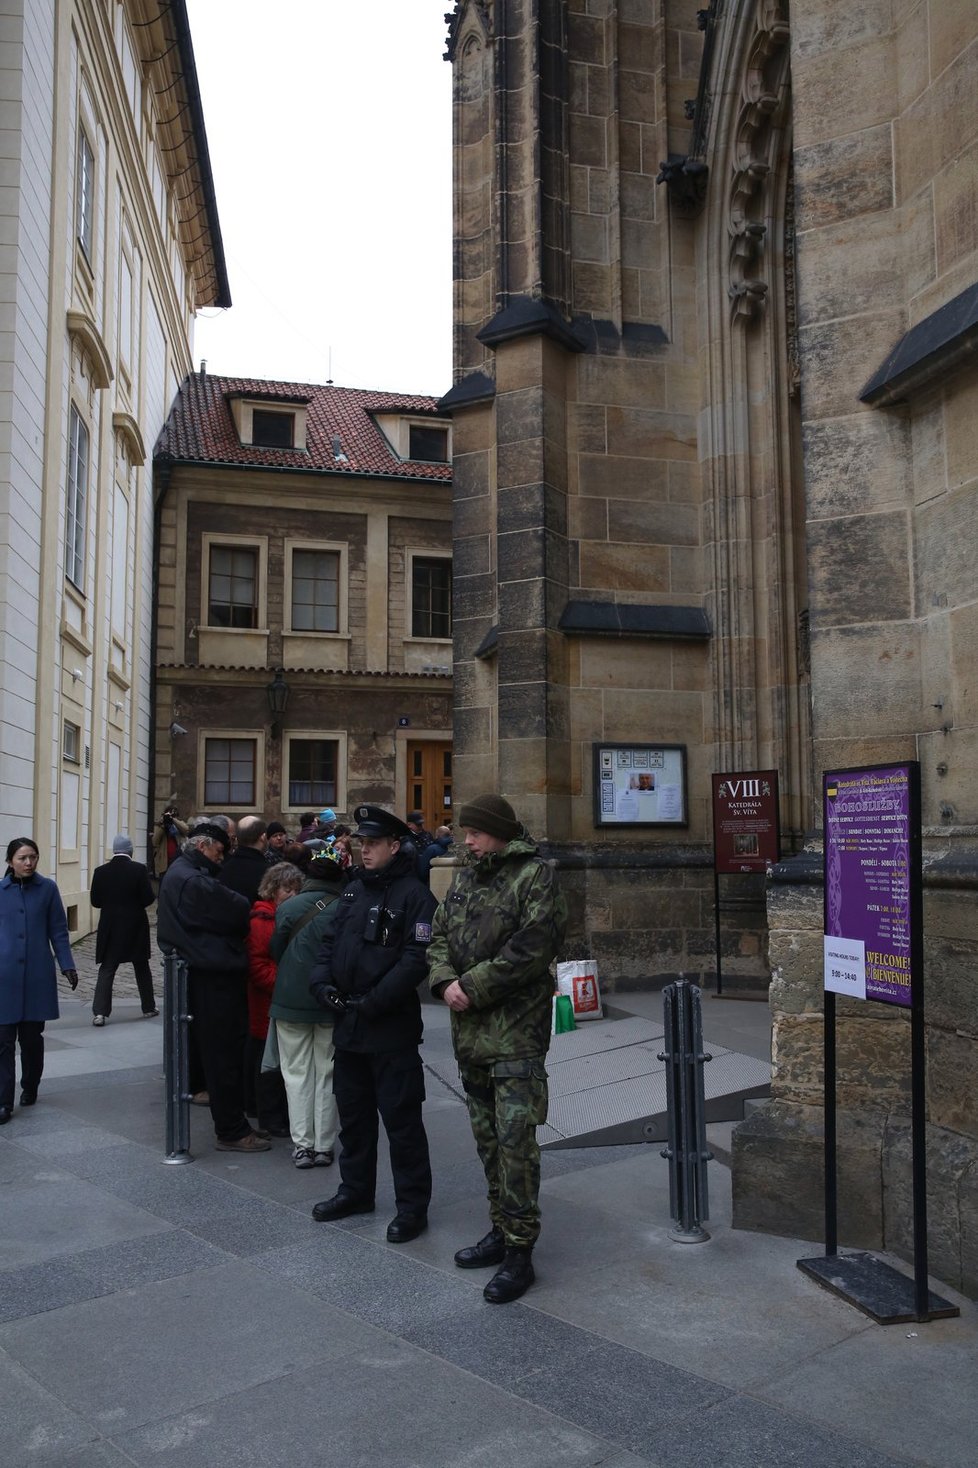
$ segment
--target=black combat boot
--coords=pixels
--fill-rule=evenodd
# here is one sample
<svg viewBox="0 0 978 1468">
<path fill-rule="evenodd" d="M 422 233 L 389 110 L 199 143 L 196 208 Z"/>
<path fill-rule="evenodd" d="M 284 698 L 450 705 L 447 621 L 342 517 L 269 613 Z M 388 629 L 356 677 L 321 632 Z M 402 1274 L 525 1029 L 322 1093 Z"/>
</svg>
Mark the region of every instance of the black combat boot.
<svg viewBox="0 0 978 1468">
<path fill-rule="evenodd" d="M 461 1249 L 454 1254 L 454 1261 L 459 1268 L 478 1268 L 501 1264 L 506 1252 L 504 1238 L 501 1231 L 493 1227 L 486 1235 L 475 1244 Z"/>
<path fill-rule="evenodd" d="M 506 1248 L 502 1266 L 485 1286 L 483 1293 L 486 1300 L 491 1303 L 508 1303 L 521 1297 L 534 1281 L 535 1276 L 532 1264 L 532 1246 Z"/>
</svg>

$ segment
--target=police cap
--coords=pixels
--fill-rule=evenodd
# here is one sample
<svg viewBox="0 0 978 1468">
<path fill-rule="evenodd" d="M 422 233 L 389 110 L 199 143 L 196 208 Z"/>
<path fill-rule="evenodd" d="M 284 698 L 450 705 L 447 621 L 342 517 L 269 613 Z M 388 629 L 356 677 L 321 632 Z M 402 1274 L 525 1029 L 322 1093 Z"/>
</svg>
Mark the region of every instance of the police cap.
<svg viewBox="0 0 978 1468">
<path fill-rule="evenodd" d="M 376 805 L 363 804 L 355 808 L 353 815 L 358 824 L 354 834 L 358 837 L 386 838 L 403 841 L 411 839 L 412 833 L 406 823 L 390 812 Z"/>
</svg>

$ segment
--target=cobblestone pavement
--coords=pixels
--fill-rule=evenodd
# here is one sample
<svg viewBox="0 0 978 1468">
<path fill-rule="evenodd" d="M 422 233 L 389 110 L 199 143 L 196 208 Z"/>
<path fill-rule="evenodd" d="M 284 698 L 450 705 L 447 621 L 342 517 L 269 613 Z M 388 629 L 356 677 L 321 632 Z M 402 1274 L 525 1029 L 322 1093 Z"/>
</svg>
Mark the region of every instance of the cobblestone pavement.
<svg viewBox="0 0 978 1468">
<path fill-rule="evenodd" d="M 63 976 L 59 975 L 59 998 L 69 1003 L 76 1001 L 91 1003 L 94 997 L 97 969 L 95 958 L 96 937 L 94 932 L 72 943 L 72 950 L 79 978 L 78 989 L 73 993 Z M 162 1001 L 163 987 L 162 957 L 156 945 L 155 905 L 149 910 L 151 951 L 150 961 L 154 979 L 154 990 L 158 1003 Z M 138 999 L 138 992 L 131 964 L 123 964 L 118 968 L 113 985 L 113 999 Z"/>
</svg>

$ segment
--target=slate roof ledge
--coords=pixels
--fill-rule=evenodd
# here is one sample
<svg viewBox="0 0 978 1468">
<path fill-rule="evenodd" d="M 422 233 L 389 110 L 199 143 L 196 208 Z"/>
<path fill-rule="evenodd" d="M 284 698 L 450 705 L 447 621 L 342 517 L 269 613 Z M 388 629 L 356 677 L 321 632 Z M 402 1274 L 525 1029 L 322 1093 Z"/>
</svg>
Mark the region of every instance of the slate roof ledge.
<svg viewBox="0 0 978 1468">
<path fill-rule="evenodd" d="M 471 406 L 493 400 L 496 390 L 494 381 L 483 371 L 474 371 L 461 378 L 436 404 L 436 411 L 440 413 L 448 413 L 457 408 Z"/>
<path fill-rule="evenodd" d="M 936 379 L 975 355 L 978 350 L 978 283 L 975 283 L 943 306 L 920 321 L 901 337 L 877 371 L 860 392 L 859 400 L 874 407 L 888 407 L 907 401 L 911 395 L 924 389 Z"/>
<path fill-rule="evenodd" d="M 567 634 L 619 637 L 640 637 L 682 640 L 708 640 L 712 635 L 708 617 L 703 608 L 688 606 L 621 603 L 571 599 L 567 604 L 558 622 L 558 629 Z"/>
<path fill-rule="evenodd" d="M 567 322 L 552 303 L 541 298 L 515 296 L 476 334 L 478 340 L 493 348 L 505 342 L 528 336 L 543 335 L 576 352 L 585 350 L 587 343 L 585 336 L 573 323 Z"/>
</svg>

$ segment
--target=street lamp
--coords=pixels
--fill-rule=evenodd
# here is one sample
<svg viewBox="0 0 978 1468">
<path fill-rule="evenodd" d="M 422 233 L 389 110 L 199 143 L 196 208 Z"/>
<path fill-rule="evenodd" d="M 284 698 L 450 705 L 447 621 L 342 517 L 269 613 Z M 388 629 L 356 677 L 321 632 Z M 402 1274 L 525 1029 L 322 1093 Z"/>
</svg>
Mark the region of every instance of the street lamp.
<svg viewBox="0 0 978 1468">
<path fill-rule="evenodd" d="M 272 716 L 271 734 L 274 739 L 280 737 L 281 731 L 280 718 L 285 713 L 291 691 L 284 678 L 284 668 L 280 667 L 275 670 L 274 679 L 266 688 L 266 694 L 270 712 Z"/>
</svg>

